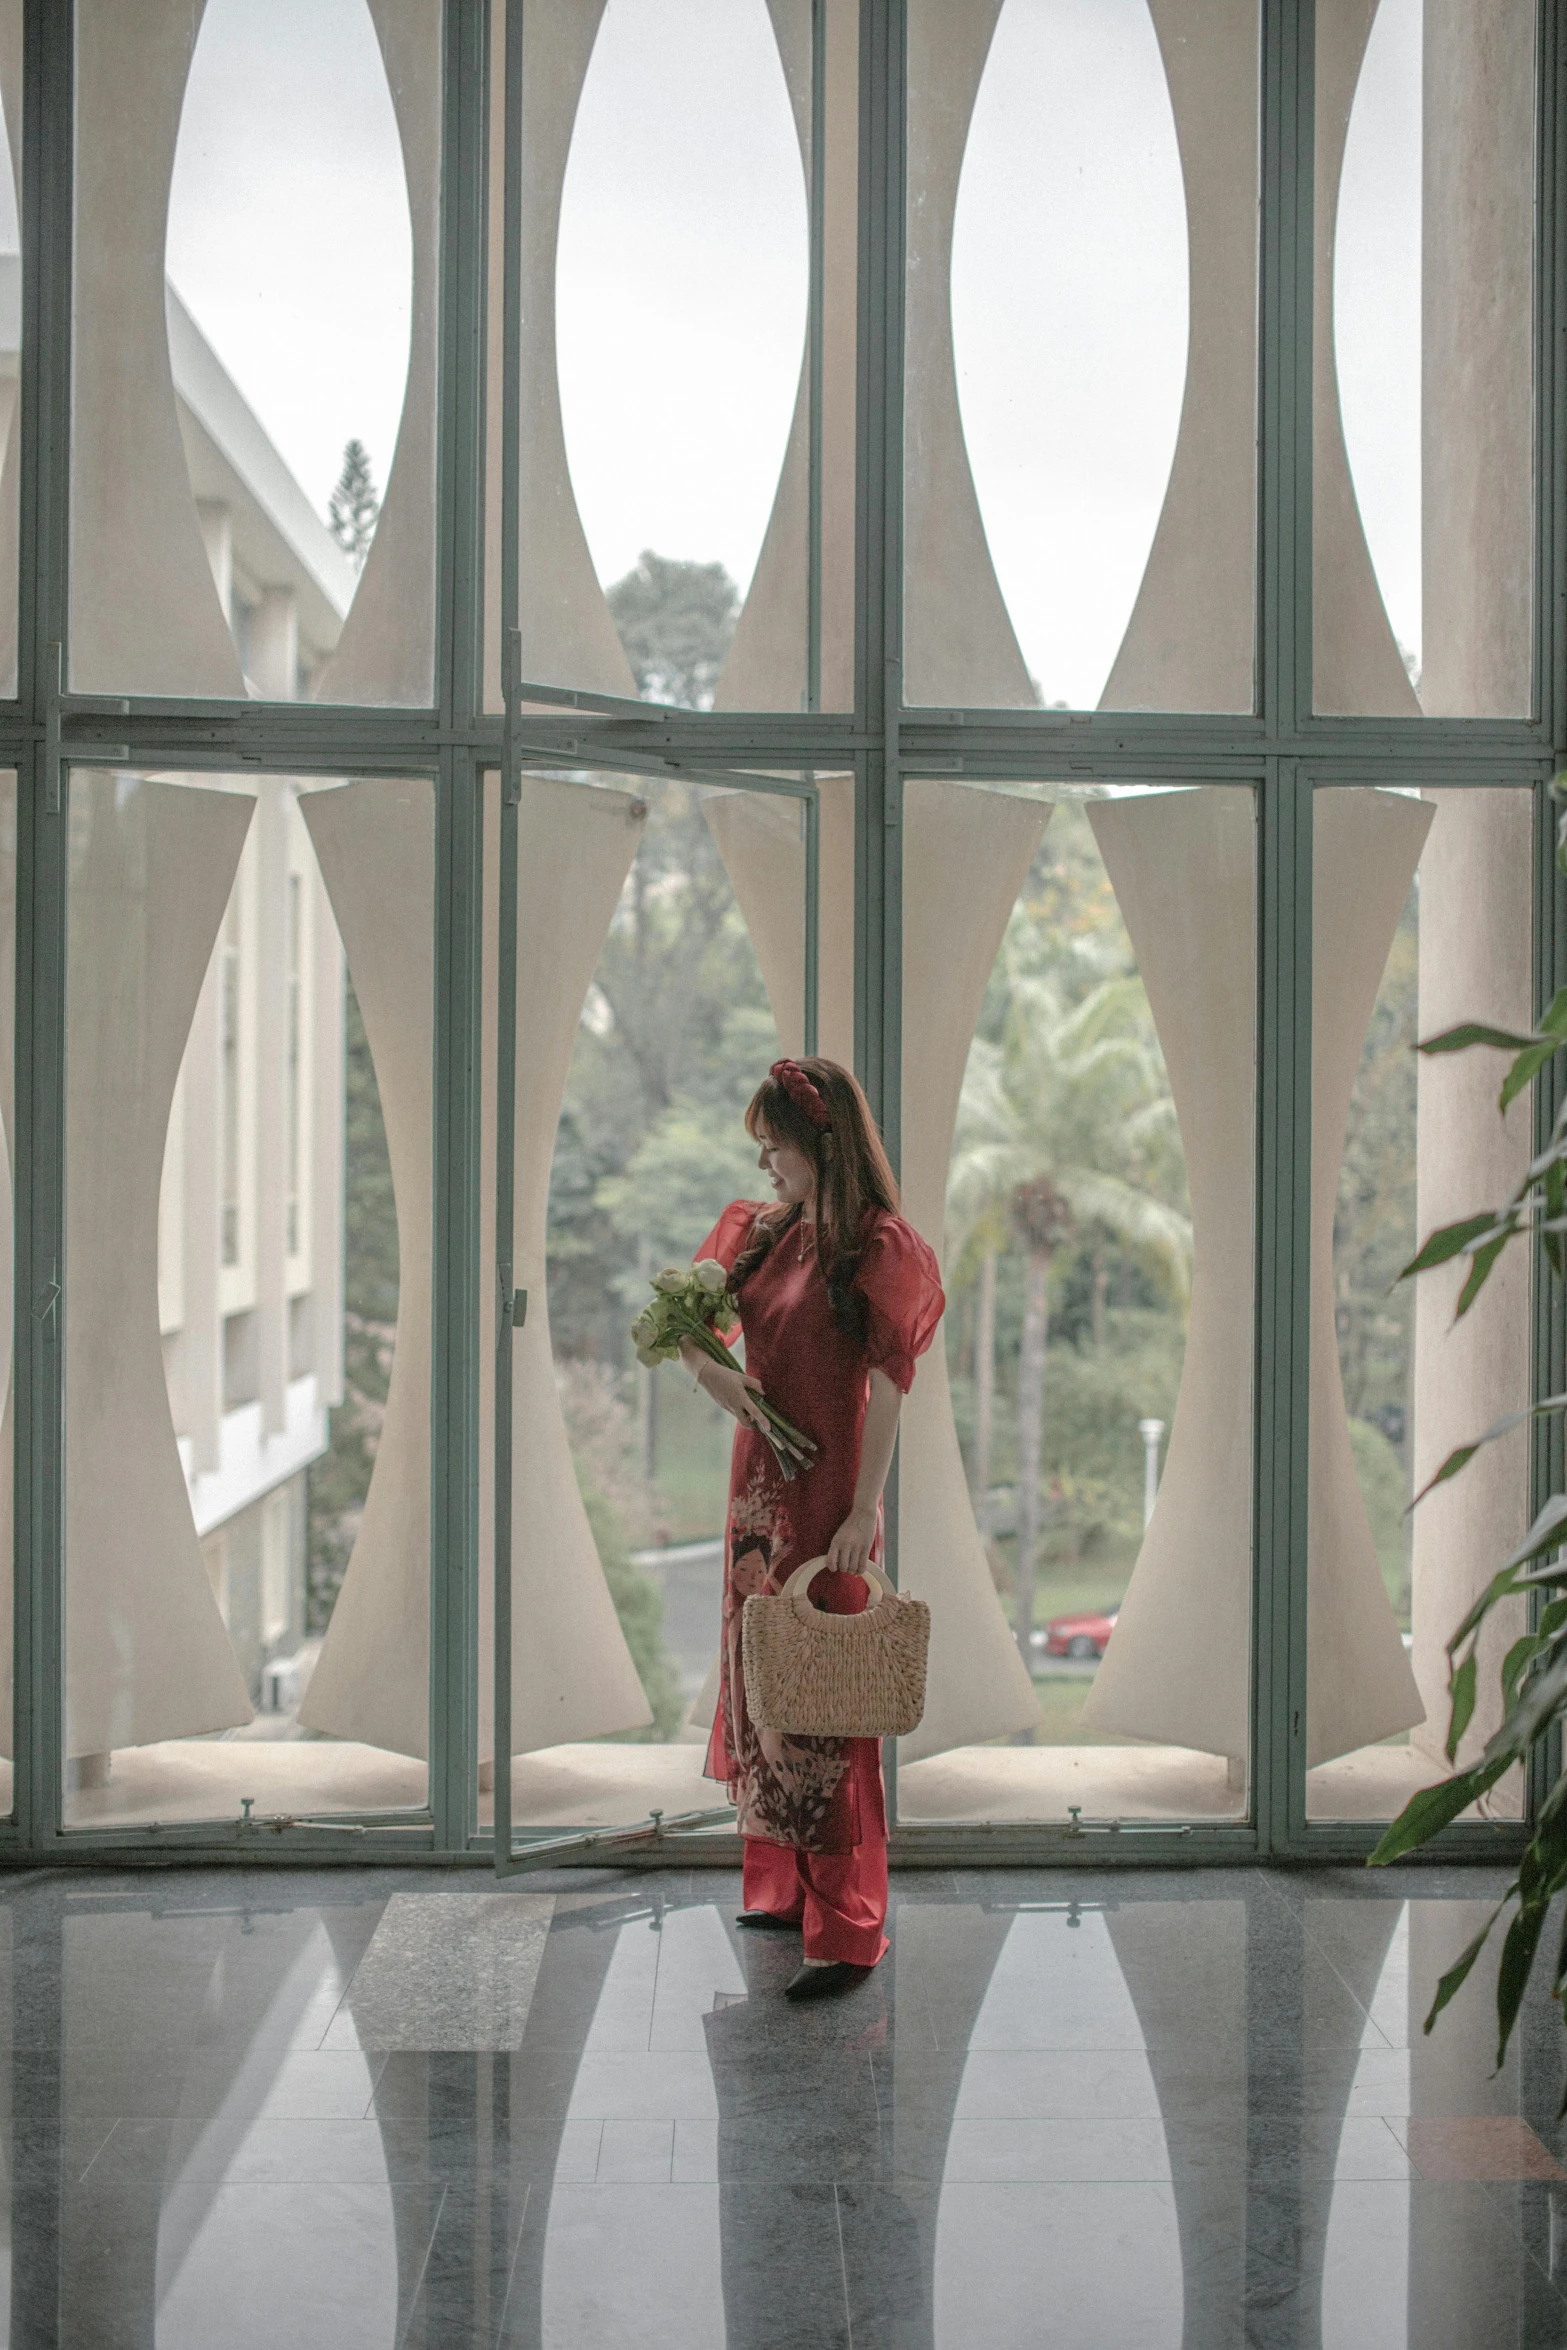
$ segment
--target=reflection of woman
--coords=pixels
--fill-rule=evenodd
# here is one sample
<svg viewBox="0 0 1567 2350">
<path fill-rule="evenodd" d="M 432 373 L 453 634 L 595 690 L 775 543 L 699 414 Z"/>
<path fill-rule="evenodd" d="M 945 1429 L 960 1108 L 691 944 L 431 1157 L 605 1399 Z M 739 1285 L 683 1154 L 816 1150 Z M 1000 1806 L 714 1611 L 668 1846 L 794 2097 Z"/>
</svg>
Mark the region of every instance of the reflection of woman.
<svg viewBox="0 0 1567 2350">
<path fill-rule="evenodd" d="M 878 1741 L 758 1732 L 746 1714 L 740 1647 L 741 1608 L 751 1592 L 777 1592 L 798 1564 L 825 1554 L 826 1568 L 809 1587 L 814 1603 L 831 1612 L 858 1612 L 870 1596 L 856 1571 L 881 1554 L 881 1502 L 902 1400 L 945 1307 L 933 1252 L 897 1212 L 897 1187 L 863 1093 L 852 1075 L 824 1058 L 776 1062 L 745 1114 L 778 1205 L 733 1202 L 699 1252 L 729 1267 L 746 1342 L 745 1373 L 721 1367 L 688 1343 L 684 1358 L 702 1386 L 737 1419 L 727 1524 L 719 1696 L 706 1773 L 728 1782 L 744 1839 L 744 1926 L 803 1929 L 805 1965 L 787 1988 L 791 1998 L 814 1998 L 853 1986 L 886 1952 L 886 1827 Z M 810 1466 L 786 1482 L 751 1398 L 756 1390 L 819 1446 Z"/>
</svg>

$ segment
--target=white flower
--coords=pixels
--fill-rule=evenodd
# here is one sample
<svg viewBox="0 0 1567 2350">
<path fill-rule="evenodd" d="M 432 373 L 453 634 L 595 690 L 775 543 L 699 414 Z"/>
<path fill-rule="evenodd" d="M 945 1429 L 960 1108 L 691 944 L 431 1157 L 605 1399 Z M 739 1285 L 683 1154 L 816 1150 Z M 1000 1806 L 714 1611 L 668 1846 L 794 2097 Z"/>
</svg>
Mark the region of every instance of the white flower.
<svg viewBox="0 0 1567 2350">
<path fill-rule="evenodd" d="M 638 1360 L 642 1367 L 650 1370 L 658 1366 L 662 1358 L 658 1350 L 646 1345 L 638 1344 L 636 1350 Z"/>
<path fill-rule="evenodd" d="M 631 1334 L 635 1343 L 639 1346 L 649 1344 L 657 1333 L 657 1324 L 652 1314 L 644 1311 L 631 1324 Z"/>
<path fill-rule="evenodd" d="M 697 1261 L 693 1269 L 696 1283 L 708 1295 L 718 1295 L 725 1289 L 728 1277 L 726 1270 L 720 1261 L 713 1258 Z"/>
<path fill-rule="evenodd" d="M 690 1276 L 676 1267 L 666 1267 L 654 1278 L 653 1287 L 665 1295 L 675 1295 L 685 1289 Z"/>
</svg>

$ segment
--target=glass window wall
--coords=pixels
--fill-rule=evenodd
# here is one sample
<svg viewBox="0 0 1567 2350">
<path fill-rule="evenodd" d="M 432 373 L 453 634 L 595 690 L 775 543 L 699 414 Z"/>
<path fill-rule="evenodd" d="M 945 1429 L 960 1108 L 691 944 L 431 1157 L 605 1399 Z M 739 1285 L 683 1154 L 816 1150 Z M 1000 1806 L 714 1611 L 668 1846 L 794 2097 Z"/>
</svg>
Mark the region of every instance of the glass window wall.
<svg viewBox="0 0 1567 2350">
<path fill-rule="evenodd" d="M 80 766 L 71 776 L 68 828 L 65 1409 L 65 1821 L 73 1827 L 417 1808 L 425 1803 L 429 1713 L 429 1491 L 434 833 L 431 785 L 158 774 Z"/>
<path fill-rule="evenodd" d="M 910 0 L 909 34 L 904 661 L 910 703 L 1124 710 L 1251 711 L 1254 701 L 1258 111 L 1258 19 L 1254 0 L 1094 0 Z"/>
<path fill-rule="evenodd" d="M 529 1292 L 528 1318 L 512 1343 L 513 1819 L 528 1827 L 611 1822 L 722 1805 L 723 1792 L 701 1778 L 716 1701 L 732 1423 L 676 1363 L 639 1367 L 628 1329 L 663 1266 L 688 1266 L 729 1201 L 769 1198 L 743 1118 L 747 1103 L 778 1054 L 805 1050 L 808 829 L 803 797 L 690 782 L 643 785 L 611 776 L 524 774 L 519 807 L 515 1282 Z M 825 1028 L 852 1025 L 852 944 L 836 921 L 842 872 L 819 950 Z M 827 857 L 852 864 L 852 803 L 843 778 L 818 785 Z M 488 1817 L 492 1654 L 486 1625 L 481 1640 L 481 1819 Z"/>
<path fill-rule="evenodd" d="M 1447 1776 L 1449 1638 L 1529 1524 L 1529 1441 L 1526 1426 L 1479 1452 L 1460 1476 L 1409 1508 L 1450 1452 L 1530 1401 L 1529 1265 L 1522 1251 L 1508 1251 L 1470 1311 L 1456 1315 L 1468 1259 L 1401 1283 L 1399 1274 L 1433 1230 L 1503 1201 L 1522 1177 L 1532 1155 L 1532 1092 L 1498 1113 L 1499 1054 L 1416 1055 L 1414 1044 L 1470 1019 L 1515 1031 L 1531 1027 L 1532 796 L 1526 790 L 1442 787 L 1319 790 L 1314 809 L 1313 1238 L 1309 1580 L 1308 1814 L 1315 1819 L 1391 1819 L 1416 1789 Z M 1523 1601 L 1498 1608 L 1479 1645 L 1479 1700 L 1461 1752 L 1468 1765 L 1499 1723 L 1498 1676 L 1507 1647 L 1528 1627 Z M 1487 1817 L 1518 1817 L 1524 1790 L 1513 1772 L 1485 1798 Z"/>
<path fill-rule="evenodd" d="M 1071 1819 L 1297 1849 L 1354 1850 L 1444 1763 L 1446 1638 L 1532 1501 L 1523 1431 L 1407 1516 L 1437 1458 L 1567 1375 L 1521 1252 L 1454 1328 L 1450 1285 L 1392 1278 L 1431 1226 L 1501 1192 L 1531 1146 L 1529 1104 L 1499 1120 L 1484 1057 L 1417 1061 L 1408 1045 L 1461 1016 L 1524 1028 L 1566 977 L 1545 865 L 1566 678 L 1535 579 L 1556 574 L 1565 455 L 1555 248 L 1567 127 L 1529 0 L 960 0 L 96 0 L 30 12 L 24 204 L 21 0 L 0 5 L 0 779 L 0 1036 L 1 1187 L 21 1251 L 6 1345 L 0 1640 L 24 1679 L 10 1838 L 71 1833 L 364 1816 L 457 1852 L 492 1815 L 494 1353 L 506 1277 L 533 1301 L 513 1340 L 513 1812 L 523 1834 L 699 1804 L 730 1431 L 669 1369 L 648 1378 L 626 1339 L 641 1284 L 751 1182 L 738 1112 L 775 1051 L 815 1045 L 863 1077 L 950 1300 L 906 1407 L 890 1550 L 934 1620 L 927 1714 L 892 1774 L 897 1823 L 918 1841 L 1011 1822 L 1036 1851 Z M 503 779 L 519 799 L 515 1135 L 496 1131 Z M 493 1258 L 499 1182 L 514 1182 L 515 1264 Z"/>
<path fill-rule="evenodd" d="M 852 706 L 856 348 L 857 9 L 846 0 L 677 0 L 654 11 L 633 0 L 521 12 L 519 375 L 517 438 L 520 663 L 523 680 L 704 709 L 845 710 Z M 490 593 L 500 589 L 501 347 L 491 349 Z M 499 214 L 492 210 L 492 328 L 498 328 L 503 285 Z M 501 705 L 499 657 L 492 647 L 486 699 Z"/>
<path fill-rule="evenodd" d="M 1325 715 L 1525 718 L 1533 707 L 1535 90 L 1535 12 L 1486 0 L 1383 0 L 1316 11 L 1314 379 L 1314 707 Z"/>
<path fill-rule="evenodd" d="M 921 1364 L 903 1421 L 899 1479 L 899 1577 L 933 1609 L 925 1720 L 900 1746 L 898 1809 L 903 1821 L 1244 1816 L 1248 1758 L 1256 850 L 1252 793 L 1235 787 L 1099 792 L 911 781 L 905 797 L 903 1169 L 906 1212 L 945 1257 L 947 1341 Z"/>
<path fill-rule="evenodd" d="M 213 0 L 198 9 L 89 0 L 76 19 L 76 193 L 70 682 L 76 692 L 425 705 L 434 699 L 437 290 L 441 168 L 442 10 L 432 0 Z"/>
</svg>

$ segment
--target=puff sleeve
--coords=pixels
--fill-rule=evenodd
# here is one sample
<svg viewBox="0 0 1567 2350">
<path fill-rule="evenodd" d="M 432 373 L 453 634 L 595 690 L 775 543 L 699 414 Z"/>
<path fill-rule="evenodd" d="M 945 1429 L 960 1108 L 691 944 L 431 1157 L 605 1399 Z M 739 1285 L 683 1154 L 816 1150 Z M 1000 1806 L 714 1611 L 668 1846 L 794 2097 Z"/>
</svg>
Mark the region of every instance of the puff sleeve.
<svg viewBox="0 0 1567 2350">
<path fill-rule="evenodd" d="M 762 1204 L 755 1200 L 736 1200 L 725 1207 L 714 1227 L 693 1254 L 692 1263 L 714 1257 L 730 1271 L 747 1242 L 753 1222 Z"/>
<path fill-rule="evenodd" d="M 867 1312 L 866 1354 L 869 1367 L 881 1369 L 906 1395 L 912 1385 L 917 1360 L 931 1344 L 945 1307 L 936 1258 L 925 1240 L 901 1216 L 883 1214 L 863 1249 L 854 1286 L 864 1298 Z"/>
<path fill-rule="evenodd" d="M 762 1203 L 752 1200 L 737 1200 L 726 1206 L 712 1230 L 693 1254 L 692 1263 L 715 1257 L 729 1272 L 748 1241 L 754 1220 Z M 738 1323 L 715 1332 L 725 1344 L 732 1346 L 738 1338 L 740 1327 Z"/>
</svg>

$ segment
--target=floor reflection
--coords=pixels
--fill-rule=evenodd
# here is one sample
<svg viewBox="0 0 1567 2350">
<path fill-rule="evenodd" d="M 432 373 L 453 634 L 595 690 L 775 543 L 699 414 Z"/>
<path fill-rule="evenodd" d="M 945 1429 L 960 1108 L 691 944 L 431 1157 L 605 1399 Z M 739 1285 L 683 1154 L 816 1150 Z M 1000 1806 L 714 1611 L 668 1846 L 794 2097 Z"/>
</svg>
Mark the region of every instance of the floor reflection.
<svg viewBox="0 0 1567 2350">
<path fill-rule="evenodd" d="M 1008 1930 L 974 2024 L 947 2145 L 937 2219 L 933 2304 L 937 2350 L 964 2350 L 976 2341 L 1019 2348 L 1039 2339 L 1041 2284 L 1048 2279 L 1049 2325 L 1071 2342 L 1179 2350 L 1183 2328 L 1182 2263 L 1166 2141 L 1142 2028 L 1101 1909 L 1072 1903 L 1020 1913 Z M 1033 2065 L 1033 2094 L 1021 2090 L 1018 2052 L 1112 2057 L 1110 2100 L 1080 2070 Z M 1027 2105 L 1075 2106 L 1072 2112 L 1020 2113 Z M 1023 2240 L 1032 2248 L 1027 2265 L 1012 2256 Z"/>
<path fill-rule="evenodd" d="M 908 1875 L 896 1881 L 892 1956 L 851 2000 L 797 2012 L 780 1995 L 797 1958 L 790 1939 L 736 1932 L 737 1882 L 716 1874 L 562 1876 L 521 1893 L 382 1872 L 17 1877 L 0 1888 L 2 2343 L 88 2350 L 433 2350 L 483 2342 L 495 2350 L 839 2350 L 1472 2350 L 1567 2345 L 1567 2184 L 1561 2016 L 1536 1994 L 1499 2074 L 1485 1982 L 1422 2035 L 1432 1989 L 1502 1889 L 1489 1871 L 1485 1872 Z"/>
</svg>

